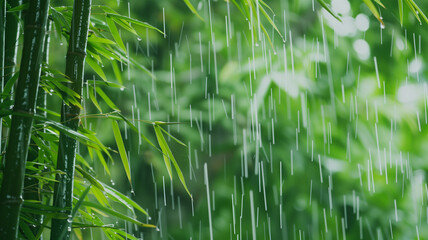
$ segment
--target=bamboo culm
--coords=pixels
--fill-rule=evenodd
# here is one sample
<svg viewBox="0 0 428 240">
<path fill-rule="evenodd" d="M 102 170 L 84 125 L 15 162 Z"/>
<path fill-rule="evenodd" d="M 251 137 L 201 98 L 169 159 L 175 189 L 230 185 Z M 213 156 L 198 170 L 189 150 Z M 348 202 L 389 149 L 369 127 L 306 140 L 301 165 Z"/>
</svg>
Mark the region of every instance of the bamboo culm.
<svg viewBox="0 0 428 240">
<path fill-rule="evenodd" d="M 22 195 L 26 162 L 27 158 L 33 120 L 41 70 L 42 59 L 48 13 L 49 0 L 35 0 L 29 2 L 29 7 L 26 16 L 24 26 L 24 39 L 20 71 L 16 89 L 11 124 L 4 161 L 5 165 L 3 172 L 3 178 L 0 196 L 0 236 L 4 239 L 12 240 L 17 238 L 19 217 L 21 207 L 23 202 Z"/>
<path fill-rule="evenodd" d="M 19 23 L 21 15 L 21 10 L 16 12 L 12 12 L 6 13 L 5 33 L 7 33 L 7 38 L 5 38 L 5 64 L 4 73 L 5 83 L 12 77 L 15 71 L 18 44 L 19 32 L 20 30 Z M 16 7 L 22 4 L 22 0 L 7 0 L 7 4 L 12 8 Z"/>
<path fill-rule="evenodd" d="M 37 178 L 31 177 L 26 177 L 24 184 L 24 189 L 27 189 L 27 192 L 24 191 L 24 200 L 33 200 L 43 202 L 42 196 L 40 195 L 40 191 L 39 182 Z M 50 34 L 50 30 L 51 22 L 48 20 L 46 28 L 46 33 L 44 45 L 43 58 L 43 62 L 48 65 L 49 62 L 49 52 Z M 35 142 L 31 140 L 30 143 L 30 148 L 28 153 L 28 157 L 27 161 L 30 163 L 36 161 L 40 153 L 37 146 Z M 36 102 L 36 106 L 46 109 L 46 93 L 43 88 L 39 86 L 37 98 Z M 29 227 L 35 236 L 38 232 L 43 222 L 43 215 L 39 214 L 37 215 L 33 215 L 36 224 L 31 224 Z M 36 109 L 37 114 L 46 118 L 47 116 L 47 112 L 42 110 Z M 41 76 L 45 76 L 49 73 L 42 71 Z M 37 174 L 36 172 L 32 172 L 29 174 Z M 44 235 L 40 236 L 40 240 L 44 237 L 42 236 Z M 36 167 L 38 165 L 32 165 Z M 42 129 L 45 131 L 45 128 Z"/>
<path fill-rule="evenodd" d="M 69 239 L 71 231 L 71 214 L 73 194 L 73 184 L 75 164 L 77 141 L 73 138 L 61 133 L 59 139 L 57 163 L 57 168 L 66 174 L 57 175 L 54 190 L 54 207 L 64 208 L 63 212 L 69 217 L 66 219 L 52 219 L 51 236 L 51 240 L 65 239 Z M 66 59 L 66 69 L 65 73 L 71 82 L 67 86 L 82 97 L 83 86 L 84 66 L 85 62 L 91 6 L 91 0 L 76 0 L 74 4 L 69 43 Z M 68 105 L 63 102 L 61 110 L 61 122 L 66 126 L 73 130 L 78 130 L 79 121 L 80 107 L 73 105 Z M 65 92 L 63 98 L 66 100 L 67 96 Z"/>
</svg>

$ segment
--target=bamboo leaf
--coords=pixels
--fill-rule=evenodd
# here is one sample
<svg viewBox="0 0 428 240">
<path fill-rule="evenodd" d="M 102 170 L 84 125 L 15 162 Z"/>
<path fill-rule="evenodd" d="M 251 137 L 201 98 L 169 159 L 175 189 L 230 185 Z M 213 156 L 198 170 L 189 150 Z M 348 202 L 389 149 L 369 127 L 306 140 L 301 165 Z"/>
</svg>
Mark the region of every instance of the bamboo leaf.
<svg viewBox="0 0 428 240">
<path fill-rule="evenodd" d="M 403 0 L 398 0 L 399 16 L 401 26 L 403 26 Z"/>
<path fill-rule="evenodd" d="M 363 0 L 366 5 L 372 13 L 378 20 L 383 26 L 384 24 L 384 23 L 380 17 L 380 15 L 376 7 L 373 3 L 372 0 Z"/>
<path fill-rule="evenodd" d="M 427 24 L 428 22 L 428 18 L 426 16 L 416 3 L 412 0 L 408 0 L 413 6 L 417 11 L 415 14 L 418 15 L 420 14 Z"/>
<path fill-rule="evenodd" d="M 115 41 L 121 49 L 125 52 L 126 52 L 126 49 L 124 44 L 118 31 L 114 21 L 107 15 L 106 18 L 106 22 Z"/>
<path fill-rule="evenodd" d="M 145 22 L 144 22 L 131 18 L 122 15 L 111 13 L 107 13 L 107 18 L 111 18 L 124 20 L 124 21 L 135 24 L 142 27 L 151 29 L 156 31 L 162 34 L 164 34 L 162 31 L 155 27 Z"/>
<path fill-rule="evenodd" d="M 97 188 L 103 191 L 104 191 L 104 188 L 102 184 L 93 176 L 89 173 L 84 170 L 81 166 L 77 165 L 75 167 L 78 172 L 93 185 Z"/>
<path fill-rule="evenodd" d="M 98 110 L 98 111 L 102 113 L 102 110 L 97 100 L 96 100 L 92 86 L 90 86 L 89 89 L 89 96 L 92 102 Z"/>
<path fill-rule="evenodd" d="M 25 235 L 25 239 L 33 240 L 37 240 L 36 239 L 34 235 L 28 225 L 28 224 L 21 220 L 20 222 L 19 220 L 19 224 L 21 229 Z"/>
<path fill-rule="evenodd" d="M 183 0 L 187 6 L 191 11 L 194 14 L 201 20 L 204 21 L 204 19 L 199 15 L 197 11 L 189 0 Z"/>
<path fill-rule="evenodd" d="M 385 7 L 381 1 L 379 0 L 374 0 L 376 3 L 384 8 L 385 8 Z"/>
<path fill-rule="evenodd" d="M 131 175 L 129 165 L 129 163 L 126 152 L 123 142 L 119 127 L 117 121 L 113 120 L 112 123 L 113 131 L 116 142 L 119 152 L 125 171 L 128 179 L 132 187 Z"/>
<path fill-rule="evenodd" d="M 409 0 L 406 0 L 406 2 L 409 8 L 412 12 L 418 21 L 420 24 L 421 22 L 421 20 L 419 16 L 416 11 L 416 10 L 413 5 Z"/>
<path fill-rule="evenodd" d="M 11 90 L 13 87 L 18 78 L 19 74 L 17 73 L 13 75 L 6 83 L 3 89 L 3 92 L 1 94 L 3 99 L 5 99 L 10 94 Z"/>
<path fill-rule="evenodd" d="M 132 210 L 132 207 L 136 209 L 146 215 L 149 216 L 147 212 L 139 205 L 131 199 L 121 193 L 113 188 L 105 184 L 103 184 L 105 191 L 110 198 L 112 198 L 126 206 L 131 210 Z"/>
<path fill-rule="evenodd" d="M 161 127 L 155 124 L 152 126 L 154 126 L 155 132 L 158 139 L 159 144 L 164 154 L 164 159 L 166 164 L 168 162 L 169 166 L 169 170 L 168 170 L 171 178 L 172 180 L 171 169 L 169 161 L 170 160 L 171 160 L 182 184 L 189 196 L 192 198 L 192 196 L 189 191 L 186 184 L 184 177 L 169 147 L 160 129 Z"/>
<path fill-rule="evenodd" d="M 337 15 L 338 14 L 334 12 L 327 3 L 323 0 L 317 0 L 320 5 L 335 18 L 339 21 L 342 22 L 341 18 Z M 367 0 L 363 0 L 365 1 Z"/>
<path fill-rule="evenodd" d="M 155 228 L 156 228 L 156 226 L 151 224 L 146 224 L 141 222 L 136 219 L 130 217 L 114 210 L 110 208 L 104 207 L 95 203 L 85 201 L 81 203 L 83 204 L 82 205 L 93 209 L 96 210 L 98 210 L 107 214 L 111 216 L 116 217 L 129 222 L 137 225 L 142 227 Z"/>
<path fill-rule="evenodd" d="M 99 96 L 101 96 L 101 98 L 105 101 L 108 106 L 114 110 L 120 111 L 119 110 L 119 109 L 113 102 L 104 92 L 100 87 L 96 87 L 96 90 Z"/>
<path fill-rule="evenodd" d="M 87 58 L 86 57 L 86 62 L 103 80 L 107 81 L 106 75 L 105 74 L 101 67 L 93 58 L 90 54 L 89 54 Z"/>
<path fill-rule="evenodd" d="M 159 145 L 161 148 L 163 155 L 164 161 L 171 180 L 172 178 L 172 173 L 170 161 L 170 157 L 168 156 L 168 152 L 165 147 L 166 141 L 165 141 L 161 131 L 160 130 L 158 125 L 152 125 L 154 126 L 155 134 L 157 138 Z"/>
<path fill-rule="evenodd" d="M 8 11 L 7 9 L 7 13 L 17 12 L 21 11 L 26 10 L 28 9 L 29 5 L 28 3 L 24 3 L 22 4 L 17 6 L 9 9 Z"/>
<path fill-rule="evenodd" d="M 161 130 L 175 141 L 181 145 L 185 147 L 186 147 L 188 146 L 173 136 L 165 130 L 162 128 L 160 128 Z"/>
<path fill-rule="evenodd" d="M 108 175 L 111 176 L 110 171 L 104 157 L 103 156 L 101 152 L 102 151 L 96 150 L 95 151 L 97 155 L 99 160 L 103 166 Z"/>
</svg>

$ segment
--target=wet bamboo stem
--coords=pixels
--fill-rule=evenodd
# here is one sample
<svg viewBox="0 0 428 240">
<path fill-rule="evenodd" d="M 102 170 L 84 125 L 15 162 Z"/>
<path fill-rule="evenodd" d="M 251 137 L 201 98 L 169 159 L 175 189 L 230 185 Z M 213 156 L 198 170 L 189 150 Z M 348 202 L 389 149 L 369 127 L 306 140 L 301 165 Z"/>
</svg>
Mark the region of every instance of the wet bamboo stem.
<svg viewBox="0 0 428 240">
<path fill-rule="evenodd" d="M 5 49 L 5 31 L 6 11 L 6 0 L 0 0 L 0 75 L 1 79 L 0 86 L 0 92 L 3 93 L 4 91 L 4 82 L 5 84 L 4 77 L 5 55 L 4 53 Z M 3 137 L 2 123 L 2 119 L 0 116 L 0 153 L 3 149 L 2 145 Z M 0 98 L 0 105 L 2 102 L 2 98 Z"/>
<path fill-rule="evenodd" d="M 24 184 L 24 189 L 28 190 L 24 193 L 24 199 L 27 200 L 43 201 L 41 194 L 40 196 L 39 180 L 33 177 L 31 178 L 26 178 Z M 50 27 L 50 23 L 49 19 L 46 28 L 46 33 L 44 45 L 43 60 L 44 64 L 48 64 L 49 60 Z M 39 155 L 39 151 L 37 146 L 35 142 L 31 140 L 30 144 L 30 148 L 28 154 L 27 162 L 35 162 Z M 38 235 L 37 234 L 43 222 L 43 214 L 38 214 L 36 215 L 32 215 L 36 223 L 29 226 L 34 235 Z M 39 86 L 36 104 L 37 108 L 38 107 L 46 108 L 46 94 L 43 88 Z M 47 116 L 46 111 L 36 109 L 36 113 L 46 118 Z M 42 71 L 41 75 L 43 76 L 48 74 L 46 72 Z M 36 174 L 36 172 L 32 172 L 31 174 Z M 43 235 L 39 238 L 42 239 Z"/>
<path fill-rule="evenodd" d="M 83 86 L 84 66 L 85 62 L 89 23 L 90 19 L 91 0 L 75 0 L 74 5 L 73 14 L 71 26 L 70 37 L 66 61 L 66 74 L 70 81 L 68 87 L 80 95 L 81 97 Z M 59 139 L 57 165 L 57 169 L 63 171 L 65 175 L 57 175 L 54 191 L 54 207 L 64 208 L 63 212 L 70 216 L 72 207 L 74 170 L 75 164 L 77 141 L 73 138 L 61 133 Z M 68 105 L 63 102 L 61 110 L 61 119 L 62 123 L 73 130 L 78 130 L 79 121 L 80 107 L 73 105 Z M 64 239 L 69 239 L 71 228 L 71 218 L 66 219 L 52 219 L 51 240 Z M 64 98 L 68 97 L 65 94 Z"/>
<path fill-rule="evenodd" d="M 19 27 L 19 21 L 21 14 L 21 10 L 16 12 L 6 13 L 6 18 L 5 31 L 7 34 L 7 38 L 5 38 L 5 64 L 4 73 L 5 83 L 11 78 L 15 71 L 18 44 L 19 32 L 20 28 Z M 16 7 L 22 4 L 22 0 L 8 0 L 7 3 L 11 8 Z"/>
<path fill-rule="evenodd" d="M 25 21 L 24 30 L 24 41 L 20 72 L 16 89 L 11 125 L 5 157 L 5 167 L 3 171 L 3 178 L 0 196 L 0 235 L 2 239 L 17 239 L 18 226 L 20 210 L 22 205 L 22 192 L 24 180 L 25 169 L 32 126 L 36 100 L 40 76 L 46 24 L 48 13 L 49 0 L 35 0 L 30 2 Z"/>
</svg>

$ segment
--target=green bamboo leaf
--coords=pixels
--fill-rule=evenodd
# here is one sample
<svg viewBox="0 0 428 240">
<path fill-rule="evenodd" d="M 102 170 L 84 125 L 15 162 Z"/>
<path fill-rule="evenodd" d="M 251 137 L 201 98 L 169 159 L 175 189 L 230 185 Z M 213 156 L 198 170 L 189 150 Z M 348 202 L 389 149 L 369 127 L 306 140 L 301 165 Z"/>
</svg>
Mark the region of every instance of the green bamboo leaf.
<svg viewBox="0 0 428 240">
<path fill-rule="evenodd" d="M 79 154 L 76 154 L 76 160 L 86 167 L 89 168 L 91 168 L 87 161 Z"/>
<path fill-rule="evenodd" d="M 99 96 L 101 96 L 101 98 L 105 101 L 108 106 L 114 110 L 120 111 L 119 110 L 119 109 L 113 102 L 105 93 L 100 87 L 96 87 L 96 90 Z"/>
<path fill-rule="evenodd" d="M 107 18 L 112 17 L 110 18 L 116 19 L 120 19 L 125 21 L 129 23 L 135 24 L 142 27 L 150 29 L 155 30 L 160 33 L 163 34 L 164 34 L 162 31 L 157 28 L 153 26 L 148 23 L 144 22 L 131 18 L 122 15 L 110 13 L 107 13 Z"/>
<path fill-rule="evenodd" d="M 116 79 L 119 83 L 121 85 L 123 84 L 121 71 L 120 70 L 117 63 L 115 62 L 117 61 L 110 61 L 112 66 L 113 72 Z M 121 88 L 123 88 L 122 86 Z"/>
<path fill-rule="evenodd" d="M 21 217 L 21 221 L 19 221 L 20 228 L 24 234 L 25 235 L 25 239 L 33 240 L 37 240 L 36 239 L 34 235 L 29 227 L 29 225 L 23 221 L 22 220 L 22 215 Z"/>
<path fill-rule="evenodd" d="M 123 142 L 119 127 L 117 121 L 113 120 L 112 123 L 113 131 L 116 142 L 119 152 L 121 158 L 126 174 L 132 188 L 131 174 L 130 171 L 129 163 L 126 152 Z"/>
<path fill-rule="evenodd" d="M 7 81 L 3 89 L 3 92 L 1 94 L 2 98 L 5 99 L 10 95 L 11 90 L 13 87 L 18 78 L 19 74 L 17 73 L 16 73 Z"/>
<path fill-rule="evenodd" d="M 182 184 L 189 196 L 192 198 L 192 196 L 189 191 L 186 184 L 184 177 L 169 147 L 161 131 L 161 127 L 155 124 L 152 126 L 154 126 L 155 132 L 158 139 L 159 144 L 164 154 L 163 154 L 165 162 L 166 165 L 168 161 L 169 166 L 169 170 L 168 170 L 171 178 L 172 180 L 171 167 L 169 161 L 170 160 L 171 160 Z"/>
<path fill-rule="evenodd" d="M 403 0 L 398 0 L 399 16 L 401 26 L 403 26 Z"/>
<path fill-rule="evenodd" d="M 320 5 L 335 18 L 339 21 L 342 22 L 341 18 L 337 15 L 338 14 L 334 12 L 327 3 L 323 0 L 317 0 Z M 367 0 L 363 0 L 365 1 Z"/>
<path fill-rule="evenodd" d="M 100 43 L 105 44 L 116 45 L 116 43 L 115 42 L 105 38 L 98 37 L 94 35 L 91 35 L 88 39 L 88 44 L 89 42 L 92 43 Z"/>
<path fill-rule="evenodd" d="M 105 74 L 100 65 L 95 61 L 93 57 L 89 54 L 87 58 L 86 57 L 86 62 L 103 80 L 107 81 L 106 75 Z"/>
<path fill-rule="evenodd" d="M 98 210 L 105 213 L 110 215 L 111 216 L 116 217 L 129 222 L 137 225 L 142 227 L 155 228 L 156 228 L 156 226 L 151 224 L 146 224 L 141 222 L 136 219 L 130 217 L 114 210 L 110 208 L 104 207 L 95 203 L 85 201 L 81 203 L 83 206 L 88 207 L 93 209 Z"/>
<path fill-rule="evenodd" d="M 378 20 L 383 26 L 384 24 L 384 23 L 380 17 L 380 15 L 376 7 L 371 0 L 363 0 L 366 5 L 372 13 Z"/>
<path fill-rule="evenodd" d="M 197 11 L 189 0 L 183 0 L 187 6 L 191 11 L 194 14 L 201 20 L 204 21 L 204 19 L 199 15 Z"/>
<path fill-rule="evenodd" d="M 95 151 L 98 157 L 99 162 L 100 161 L 108 175 L 111 176 L 110 171 L 104 157 L 103 156 L 101 152 L 102 151 L 96 150 Z"/>
<path fill-rule="evenodd" d="M 416 10 L 413 5 L 409 0 L 406 0 L 406 2 L 409 8 L 412 12 L 418 21 L 420 24 L 421 22 L 421 18 L 420 20 L 419 14 L 417 14 Z"/>
<path fill-rule="evenodd" d="M 81 166 L 77 165 L 75 167 L 78 172 L 94 186 L 102 191 L 104 191 L 104 188 L 102 184 L 93 176 L 82 168 Z"/>
<path fill-rule="evenodd" d="M 121 49 L 125 52 L 126 52 L 126 48 L 118 31 L 114 21 L 107 15 L 106 18 L 106 22 L 110 30 L 110 32 L 113 37 L 115 41 Z"/>
<path fill-rule="evenodd" d="M 160 152 L 163 152 L 153 144 L 144 134 L 140 133 L 137 127 L 128 119 L 122 114 L 119 112 L 115 112 L 114 114 L 121 118 L 121 119 L 125 121 L 129 127 L 131 127 L 132 130 L 136 132 L 150 145 L 156 149 Z M 109 115 L 109 117 L 113 117 L 113 115 Z"/>
<path fill-rule="evenodd" d="M 283 37 L 281 33 L 274 22 L 273 21 L 270 17 L 265 10 L 262 5 L 259 5 L 259 8 L 262 13 L 268 21 L 274 28 L 278 34 L 279 34 L 282 39 L 283 39 Z M 265 35 L 268 36 L 268 34 Z"/>
<path fill-rule="evenodd" d="M 28 3 L 24 3 L 22 4 L 17 6 L 9 9 L 8 11 L 7 9 L 7 13 L 17 12 L 21 11 L 26 10 L 28 9 L 29 5 Z"/>
<path fill-rule="evenodd" d="M 152 125 L 154 126 L 155 134 L 157 138 L 159 145 L 161 148 L 163 155 L 164 161 L 171 180 L 172 178 L 172 173 L 170 161 L 170 155 L 169 157 L 168 152 L 166 149 L 166 145 L 165 147 L 166 142 L 163 137 L 162 133 L 159 128 L 161 128 L 157 125 Z"/>
<path fill-rule="evenodd" d="M 89 80 L 86 82 L 90 85 L 89 86 L 106 86 L 116 88 L 124 88 L 124 86 L 120 84 L 113 82 L 108 81 L 94 80 Z"/>
<path fill-rule="evenodd" d="M 417 12 L 414 14 L 417 16 L 420 14 L 427 24 L 428 22 L 428 18 L 426 16 L 416 3 L 412 0 L 408 0 L 413 6 L 415 8 Z"/>
<path fill-rule="evenodd" d="M 92 102 L 98 110 L 98 111 L 102 113 L 102 110 L 98 102 L 95 97 L 94 92 L 93 94 L 93 89 L 90 85 L 89 90 L 89 96 Z"/>
<path fill-rule="evenodd" d="M 374 0 L 376 3 L 384 8 L 385 8 L 385 7 L 381 1 L 379 0 Z"/>
<path fill-rule="evenodd" d="M 161 130 L 175 141 L 181 145 L 185 147 L 186 147 L 188 146 L 173 136 L 165 130 L 162 128 L 160 128 Z"/>
<path fill-rule="evenodd" d="M 137 209 L 137 210 L 146 215 L 149 216 L 147 212 L 139 205 L 131 199 L 121 193 L 113 188 L 105 184 L 103 184 L 106 194 L 111 198 L 119 202 L 120 202 L 133 212 L 133 208 Z"/>
<path fill-rule="evenodd" d="M 89 185 L 85 190 L 80 196 L 78 201 L 74 206 L 71 213 L 71 221 L 74 218 L 77 212 L 81 206 L 84 199 L 87 195 L 90 190 L 92 185 Z M 61 234 L 59 239 L 63 239 L 63 238 L 65 234 L 67 229 L 64 228 L 62 233 Z"/>
</svg>

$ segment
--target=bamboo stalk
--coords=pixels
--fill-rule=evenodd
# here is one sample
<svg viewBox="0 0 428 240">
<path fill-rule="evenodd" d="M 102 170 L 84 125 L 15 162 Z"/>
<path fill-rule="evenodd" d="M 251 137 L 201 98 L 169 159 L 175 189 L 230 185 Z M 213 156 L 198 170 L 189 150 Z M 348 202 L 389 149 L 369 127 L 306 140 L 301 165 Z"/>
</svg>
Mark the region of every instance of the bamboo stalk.
<svg viewBox="0 0 428 240">
<path fill-rule="evenodd" d="M 20 28 L 19 27 L 19 22 L 21 14 L 21 11 L 16 11 L 18 12 L 6 13 L 6 18 L 5 31 L 7 34 L 7 38 L 5 38 L 5 66 L 4 71 L 5 83 L 11 78 L 15 71 L 18 44 L 19 32 Z M 22 4 L 22 0 L 8 0 L 7 3 L 11 8 L 16 7 Z"/>
<path fill-rule="evenodd" d="M 35 111 L 35 106 L 41 70 L 42 56 L 48 12 L 49 0 L 34 0 L 29 3 L 29 7 L 25 21 L 24 32 L 24 41 L 20 72 L 16 89 L 13 111 L 12 117 L 8 143 L 5 156 L 5 167 L 3 171 L 3 180 L 0 195 L 0 236 L 4 239 L 17 239 L 19 216 L 22 203 L 22 191 L 24 180 L 25 166 L 27 158 L 33 120 L 32 116 Z"/>
<path fill-rule="evenodd" d="M 27 191 L 24 191 L 24 200 L 32 200 L 41 201 L 43 200 L 40 194 L 40 190 L 39 181 L 35 178 L 25 178 L 24 187 Z M 44 45 L 43 58 L 44 63 L 48 64 L 49 60 L 49 56 L 50 30 L 51 22 L 48 20 L 46 27 L 46 32 Z M 39 155 L 39 151 L 37 146 L 35 142 L 31 140 L 30 147 L 28 154 L 27 162 L 35 162 Z M 37 98 L 36 106 L 46 108 L 46 93 L 43 88 L 39 86 Z M 43 222 L 43 215 L 33 215 L 34 220 L 36 221 L 36 225 L 30 225 L 29 227 L 35 236 L 39 230 L 39 229 Z M 46 111 L 36 109 L 36 113 L 46 118 L 47 116 Z M 48 73 L 42 71 L 41 74 L 46 76 Z M 33 172 L 30 174 L 37 174 L 37 172 Z M 41 235 L 40 240 L 44 237 Z"/>
<path fill-rule="evenodd" d="M 77 140 L 61 133 L 59 139 L 57 165 L 57 169 L 63 171 L 66 175 L 57 175 L 54 191 L 54 201 L 53 205 L 64 209 L 64 213 L 70 216 L 68 219 L 52 219 L 51 240 L 64 239 L 69 239 L 71 230 L 71 216 L 73 189 L 74 172 L 75 164 Z M 75 0 L 74 5 L 73 14 L 71 26 L 70 37 L 66 61 L 66 75 L 71 81 L 67 86 L 80 95 L 82 96 L 83 84 L 84 68 L 90 18 L 91 0 Z M 65 125 L 73 130 L 77 130 L 79 123 L 80 107 L 73 105 L 68 105 L 63 102 L 61 110 L 61 121 Z M 68 97 L 65 94 L 64 98 Z M 80 97 L 80 101 L 83 99 Z"/>
<path fill-rule="evenodd" d="M 6 12 L 6 0 L 0 0 L 0 74 L 1 80 L 0 85 L 0 92 L 3 93 L 4 91 L 4 85 L 5 81 L 4 76 L 5 56 L 4 52 L 5 50 L 5 32 Z M 0 116 L 0 153 L 3 149 L 2 145 L 3 133 L 2 119 Z M 0 105 L 2 102 L 2 98 L 0 98 Z"/>
</svg>

